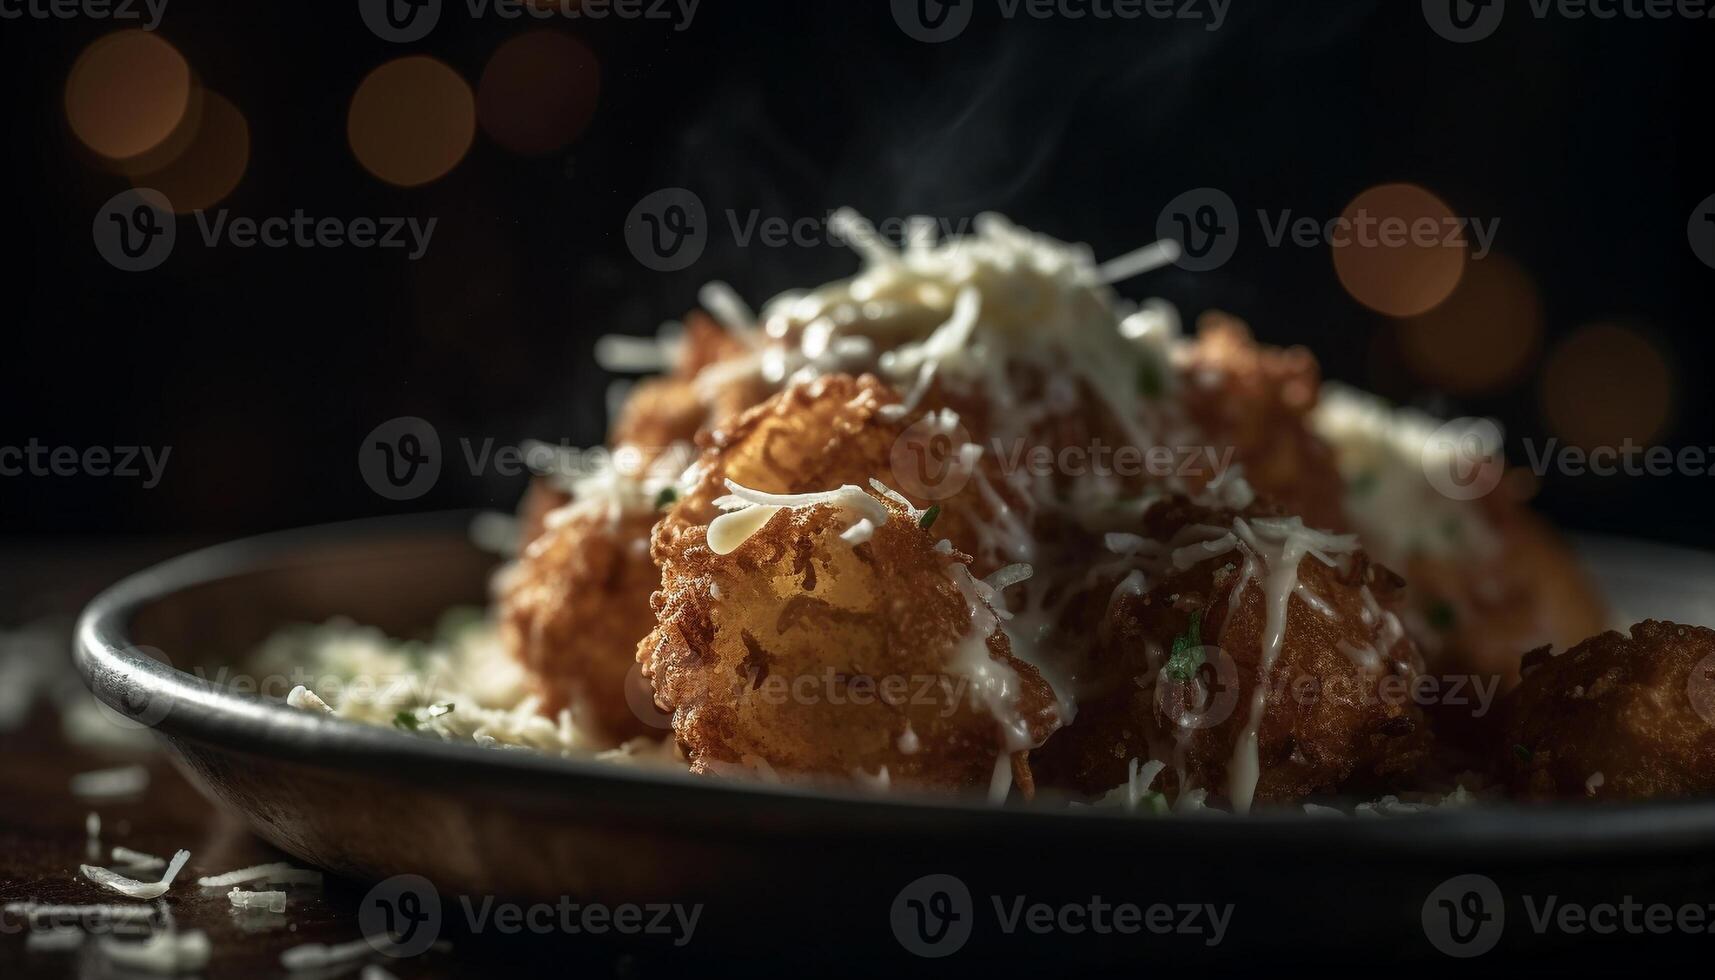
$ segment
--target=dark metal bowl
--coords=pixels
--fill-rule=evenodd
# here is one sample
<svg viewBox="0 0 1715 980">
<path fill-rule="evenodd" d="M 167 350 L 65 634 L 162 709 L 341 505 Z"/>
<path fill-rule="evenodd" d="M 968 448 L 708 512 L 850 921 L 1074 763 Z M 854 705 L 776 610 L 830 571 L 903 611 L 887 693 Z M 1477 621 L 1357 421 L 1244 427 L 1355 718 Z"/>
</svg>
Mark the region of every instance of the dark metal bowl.
<svg viewBox="0 0 1715 980">
<path fill-rule="evenodd" d="M 444 743 L 288 708 L 280 701 L 229 691 L 212 682 L 281 625 L 344 615 L 401 636 L 422 632 L 448 606 L 483 602 L 494 560 L 468 543 L 468 513 L 366 521 L 269 535 L 201 551 L 130 577 L 91 602 L 77 630 L 79 667 L 98 698 L 128 720 L 152 727 L 207 798 L 244 816 L 262 837 L 308 863 L 363 881 L 419 873 L 446 895 L 552 897 L 611 903 L 705 902 L 698 947 L 911 960 L 899 936 L 922 910 L 903 889 L 928 874 L 954 875 L 971 893 L 967 912 L 975 929 L 956 957 L 965 964 L 1047 957 L 1080 961 L 1237 959 L 1259 952 L 1436 958 L 1433 892 L 1452 876 L 1481 873 L 1498 884 L 1507 916 L 1500 949 L 1534 954 L 1575 949 L 1591 937 L 1533 930 L 1524 898 L 1557 894 L 1561 901 L 1709 902 L 1715 889 L 1715 801 L 1529 808 L 1475 808 L 1388 819 L 1308 818 L 1289 813 L 1140 819 L 1109 811 L 987 807 L 976 803 L 813 792 Z M 1200 936 L 1004 930 L 999 921 L 1018 895 L 1033 903 L 1233 904 L 1232 921 L 1218 946 Z M 1615 599 L 1633 615 L 1667 615 L 1664 603 L 1709 602 L 1715 561 L 1685 552 L 1606 542 L 1589 553 L 1600 571 L 1632 576 Z M 1663 940 L 1619 935 L 1604 944 Z"/>
</svg>

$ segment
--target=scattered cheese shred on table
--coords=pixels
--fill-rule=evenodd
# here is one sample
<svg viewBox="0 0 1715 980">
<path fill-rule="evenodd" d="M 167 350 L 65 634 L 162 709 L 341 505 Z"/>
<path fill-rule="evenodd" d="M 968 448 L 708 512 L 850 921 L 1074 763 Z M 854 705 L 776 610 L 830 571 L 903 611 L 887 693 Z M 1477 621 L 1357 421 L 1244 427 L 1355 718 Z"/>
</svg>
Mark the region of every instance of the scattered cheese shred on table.
<svg viewBox="0 0 1715 980">
<path fill-rule="evenodd" d="M 233 887 L 228 894 L 229 900 L 234 908 L 261 910 L 273 912 L 285 912 L 287 900 L 286 892 L 281 891 L 248 891 Z"/>
<path fill-rule="evenodd" d="M 121 846 L 114 846 L 111 851 L 111 859 L 114 863 L 126 865 L 128 870 L 138 871 L 164 868 L 167 864 L 166 859 L 160 857 Z"/>
<path fill-rule="evenodd" d="M 225 887 L 257 881 L 285 884 L 319 884 L 322 879 L 322 872 L 297 868 L 284 861 L 244 868 L 218 875 L 199 878 L 197 884 L 203 887 Z"/>
<path fill-rule="evenodd" d="M 365 938 L 336 945 L 313 943 L 293 947 L 282 952 L 281 963 L 288 971 L 314 970 L 355 961 L 376 952 L 376 947 Z"/>
<path fill-rule="evenodd" d="M 183 932 L 159 932 L 140 942 L 124 942 L 106 938 L 101 945 L 102 954 L 112 963 L 130 969 L 154 973 L 171 975 L 201 971 L 210 960 L 211 945 L 205 932 L 200 931 Z"/>
<path fill-rule="evenodd" d="M 95 884 L 131 898 L 147 900 L 157 898 L 166 893 L 178 874 L 190 857 L 189 850 L 178 850 L 168 865 L 160 881 L 151 883 L 137 881 L 120 875 L 108 869 L 84 864 L 80 868 L 83 875 Z"/>
</svg>

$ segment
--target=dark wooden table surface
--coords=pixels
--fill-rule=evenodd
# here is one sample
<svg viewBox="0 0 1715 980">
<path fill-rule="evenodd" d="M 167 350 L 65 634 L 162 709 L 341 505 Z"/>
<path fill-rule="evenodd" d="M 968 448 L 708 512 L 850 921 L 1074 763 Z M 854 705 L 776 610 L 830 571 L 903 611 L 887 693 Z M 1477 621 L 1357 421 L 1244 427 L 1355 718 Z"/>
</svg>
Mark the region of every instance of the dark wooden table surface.
<svg viewBox="0 0 1715 980">
<path fill-rule="evenodd" d="M 296 980 L 357 975 L 371 963 L 400 978 L 515 976 L 629 976 L 665 971 L 665 967 L 583 937 L 577 942 L 452 935 L 438 948 L 406 960 L 380 956 L 323 971 L 286 973 L 279 960 L 282 950 L 306 943 L 340 944 L 361 938 L 356 911 L 369 886 L 329 877 L 320 888 L 291 888 L 286 914 L 235 914 L 224 889 L 199 888 L 195 878 L 288 858 L 251 834 L 241 821 L 208 803 L 159 751 L 117 752 L 65 736 L 62 706 L 87 695 L 69 664 L 69 632 L 74 612 L 99 588 L 164 556 L 186 551 L 191 542 L 142 542 L 98 550 L 0 547 L 0 635 L 29 623 L 55 632 L 59 671 L 45 683 L 22 725 L 0 729 L 0 906 L 16 902 L 91 904 L 129 901 L 88 882 L 79 873 L 80 863 L 106 864 L 115 845 L 166 857 L 183 848 L 193 855 L 165 900 L 180 931 L 203 930 L 212 942 L 212 960 L 200 975 L 211 978 L 292 977 Z M 92 937 L 75 951 L 33 949 L 18 915 L 0 917 L 0 978 L 135 976 L 114 969 Z M 151 778 L 139 797 L 114 803 L 77 798 L 70 788 L 73 774 L 135 763 L 145 766 Z M 93 810 L 101 819 L 101 861 L 91 861 L 86 852 L 85 816 Z"/>
</svg>

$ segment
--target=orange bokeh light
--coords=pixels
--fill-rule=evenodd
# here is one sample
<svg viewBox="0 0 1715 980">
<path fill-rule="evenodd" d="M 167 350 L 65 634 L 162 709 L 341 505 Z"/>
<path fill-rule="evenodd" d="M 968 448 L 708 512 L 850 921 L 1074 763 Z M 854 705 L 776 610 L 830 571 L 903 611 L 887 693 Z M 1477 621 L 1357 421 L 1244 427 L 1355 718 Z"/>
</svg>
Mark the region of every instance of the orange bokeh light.
<svg viewBox="0 0 1715 980">
<path fill-rule="evenodd" d="M 1665 431 L 1671 415 L 1675 377 L 1659 347 L 1635 329 L 1615 324 L 1600 323 L 1583 326 L 1557 345 L 1550 355 L 1541 379 L 1540 396 L 1543 413 L 1554 433 L 1581 447 L 1620 446 L 1628 439 L 1637 444 L 1649 444 Z"/>
<path fill-rule="evenodd" d="M 538 155 L 558 150 L 579 135 L 594 116 L 600 89 L 599 64 L 593 52 L 577 38 L 559 31 L 537 30 L 512 38 L 501 45 L 490 58 L 478 83 L 477 116 L 484 131 L 501 146 L 521 154 Z"/>
<path fill-rule="evenodd" d="M 105 35 L 87 46 L 73 65 L 66 84 L 65 103 L 68 122 L 78 138 L 98 154 L 115 160 L 138 156 L 163 142 L 181 123 L 191 99 L 193 84 L 189 64 L 170 43 L 154 33 L 133 29 Z"/>
<path fill-rule="evenodd" d="M 1439 198 L 1417 185 L 1398 183 L 1372 187 L 1359 194 L 1341 213 L 1346 229 L 1329 242 L 1337 277 L 1355 300 L 1378 312 L 1398 318 L 1426 313 L 1447 299 L 1459 282 L 1467 260 L 1463 233 L 1457 230 L 1451 210 Z"/>
<path fill-rule="evenodd" d="M 209 207 L 226 197 L 237 185 L 245 172 L 249 160 L 250 142 L 248 123 L 239 109 L 223 96 L 205 90 L 200 122 L 182 152 L 160 169 L 132 175 L 135 186 L 152 188 L 164 194 L 176 212 L 182 213 Z"/>
<path fill-rule="evenodd" d="M 1540 348 L 1544 316 L 1540 297 L 1532 277 L 1512 259 L 1496 254 L 1468 264 L 1456 291 L 1443 303 L 1424 314 L 1403 320 L 1399 328 L 1401 354 L 1415 375 L 1449 392 L 1468 394 L 1498 390 L 1521 377 Z"/>
<path fill-rule="evenodd" d="M 348 118 L 348 142 L 361 165 L 381 180 L 402 186 L 418 186 L 443 176 L 461 161 L 473 141 L 475 129 L 475 99 L 468 84 L 451 67 L 429 56 L 409 56 L 386 62 L 365 77 L 352 97 Z"/>
</svg>

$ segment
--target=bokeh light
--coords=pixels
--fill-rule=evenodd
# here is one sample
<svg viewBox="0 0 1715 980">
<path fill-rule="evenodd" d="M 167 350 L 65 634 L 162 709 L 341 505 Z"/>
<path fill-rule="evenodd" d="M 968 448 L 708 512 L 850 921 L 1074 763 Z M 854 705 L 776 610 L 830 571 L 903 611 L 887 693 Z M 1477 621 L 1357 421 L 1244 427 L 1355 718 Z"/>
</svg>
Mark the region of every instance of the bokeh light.
<svg viewBox="0 0 1715 980">
<path fill-rule="evenodd" d="M 82 142 L 97 153 L 111 159 L 125 159 L 142 154 L 166 140 L 184 118 L 193 88 L 191 70 L 182 55 L 168 42 L 155 33 L 132 29 L 106 35 L 89 44 L 73 64 L 65 88 L 65 107 L 70 128 Z"/>
<path fill-rule="evenodd" d="M 1674 379 L 1666 357 L 1651 339 L 1632 327 L 1599 322 L 1579 328 L 1555 347 L 1546 363 L 1541 382 L 1540 396 L 1544 415 L 1554 433 L 1573 444 L 1587 448 L 1622 445 L 1628 439 L 1637 444 L 1649 445 L 1666 430 L 1672 412 Z"/>
<path fill-rule="evenodd" d="M 1543 307 L 1537 287 L 1529 274 L 1509 257 L 1496 254 L 1468 263 L 1457 288 L 1447 300 L 1426 313 L 1406 319 L 1398 326 L 1401 354 L 1415 376 L 1453 394 L 1472 394 L 1499 390 L 1522 377 L 1540 348 L 1543 329 Z"/>
<path fill-rule="evenodd" d="M 1343 244 L 1330 243 L 1336 275 L 1353 298 L 1367 307 L 1389 316 L 1406 317 L 1425 313 L 1445 301 L 1459 283 L 1466 261 L 1465 234 L 1455 234 L 1454 217 L 1448 205 L 1420 186 L 1400 183 L 1376 186 L 1359 193 L 1341 214 L 1351 230 Z M 1390 241 L 1380 233 L 1389 227 L 1405 232 Z M 1432 230 L 1430 234 L 1412 234 L 1413 228 Z"/>
<path fill-rule="evenodd" d="M 163 193 L 178 213 L 210 207 L 225 197 L 237 186 L 249 162 L 250 140 L 248 123 L 239 109 L 223 96 L 205 90 L 200 121 L 183 151 L 159 170 L 134 174 L 133 183 L 140 187 L 150 187 Z"/>
<path fill-rule="evenodd" d="M 548 153 L 567 145 L 583 131 L 595 113 L 600 91 L 599 63 L 589 48 L 575 37 L 559 31 L 541 29 L 515 37 L 500 45 L 487 63 L 478 84 L 477 107 L 478 120 L 484 131 L 498 144 L 519 154 L 536 155 Z"/>
<path fill-rule="evenodd" d="M 473 141 L 475 129 L 475 99 L 468 84 L 447 64 L 427 56 L 407 56 L 380 65 L 362 81 L 352 98 L 348 119 L 348 139 L 359 164 L 380 179 L 401 186 L 418 186 L 443 176 L 461 161 Z"/>
</svg>

